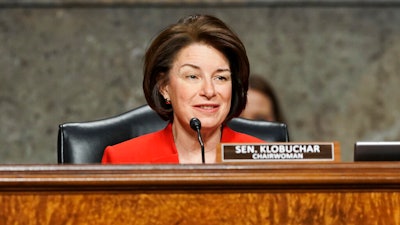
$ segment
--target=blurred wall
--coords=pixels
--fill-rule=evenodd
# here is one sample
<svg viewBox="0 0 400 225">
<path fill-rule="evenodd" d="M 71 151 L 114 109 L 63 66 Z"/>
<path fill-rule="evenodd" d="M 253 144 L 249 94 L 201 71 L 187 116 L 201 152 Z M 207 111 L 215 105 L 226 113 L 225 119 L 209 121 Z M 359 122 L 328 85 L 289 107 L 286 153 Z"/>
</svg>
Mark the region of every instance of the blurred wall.
<svg viewBox="0 0 400 225">
<path fill-rule="evenodd" d="M 252 71 L 263 75 L 275 86 L 288 122 L 292 141 L 337 141 L 341 143 L 343 161 L 352 161 L 353 144 L 359 140 L 398 140 L 400 136 L 400 122 L 397 118 L 400 110 L 400 102 L 397 98 L 400 94 L 400 6 L 392 1 L 387 4 L 365 4 L 355 1 L 350 5 L 327 0 L 317 5 L 295 0 L 292 4 L 274 4 L 269 1 L 254 3 L 247 1 L 219 4 L 198 3 L 172 4 L 139 4 L 132 0 L 117 4 L 112 1 L 88 1 L 92 4 L 82 4 L 78 1 L 56 1 L 36 1 L 0 2 L 0 163 L 56 163 L 56 149 L 57 131 L 59 123 L 93 120 L 118 114 L 145 103 L 142 92 L 142 58 L 151 39 L 163 28 L 183 16 L 194 13 L 207 13 L 215 15 L 230 25 L 241 37 L 247 48 Z"/>
</svg>

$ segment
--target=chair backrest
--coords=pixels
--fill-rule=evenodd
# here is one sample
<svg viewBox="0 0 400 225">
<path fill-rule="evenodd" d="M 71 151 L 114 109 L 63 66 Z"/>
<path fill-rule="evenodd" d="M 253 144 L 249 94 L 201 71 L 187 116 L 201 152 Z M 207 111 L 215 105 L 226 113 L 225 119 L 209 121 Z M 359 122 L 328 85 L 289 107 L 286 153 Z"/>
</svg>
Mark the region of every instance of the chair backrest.
<svg viewBox="0 0 400 225">
<path fill-rule="evenodd" d="M 287 126 L 285 123 L 272 122 L 260 120 L 252 120 L 241 118 L 234 118 L 228 122 L 228 126 L 232 129 L 236 131 L 248 134 L 269 142 L 289 142 L 289 134 Z"/>
<path fill-rule="evenodd" d="M 138 136 L 162 129 L 167 125 L 167 122 L 161 119 L 156 112 L 151 109 L 147 104 L 120 115 L 100 120 L 88 122 L 70 123 L 66 123 L 59 125 L 57 151 L 58 163 L 88 164 L 89 163 L 100 163 L 104 150 L 106 146 L 113 145 Z M 234 130 L 252 135 L 269 142 L 285 142 L 289 141 L 288 130 L 286 124 L 262 121 L 255 121 L 239 118 L 235 118 L 227 124 Z"/>
</svg>

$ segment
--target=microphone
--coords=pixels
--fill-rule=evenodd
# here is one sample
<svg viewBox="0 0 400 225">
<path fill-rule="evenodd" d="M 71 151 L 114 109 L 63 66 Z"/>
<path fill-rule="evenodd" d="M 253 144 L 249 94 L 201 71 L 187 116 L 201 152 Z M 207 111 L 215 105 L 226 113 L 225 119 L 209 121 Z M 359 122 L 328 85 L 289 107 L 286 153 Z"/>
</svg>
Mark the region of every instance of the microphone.
<svg viewBox="0 0 400 225">
<path fill-rule="evenodd" d="M 194 117 L 190 121 L 190 125 L 193 130 L 197 131 L 198 136 L 198 140 L 201 147 L 202 161 L 203 165 L 205 163 L 205 159 L 204 144 L 201 135 L 200 131 L 201 127 L 201 123 L 199 119 Z"/>
</svg>

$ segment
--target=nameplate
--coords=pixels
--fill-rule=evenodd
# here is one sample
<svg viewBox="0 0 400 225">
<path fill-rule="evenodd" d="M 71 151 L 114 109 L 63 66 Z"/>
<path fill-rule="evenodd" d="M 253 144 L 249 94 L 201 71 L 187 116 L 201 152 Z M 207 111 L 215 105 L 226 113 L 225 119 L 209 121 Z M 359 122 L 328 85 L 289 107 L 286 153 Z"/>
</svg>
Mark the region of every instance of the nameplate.
<svg viewBox="0 0 400 225">
<path fill-rule="evenodd" d="M 283 161 L 335 161 L 335 144 L 332 142 L 278 142 L 274 143 L 221 143 L 221 162 L 260 162 Z"/>
</svg>

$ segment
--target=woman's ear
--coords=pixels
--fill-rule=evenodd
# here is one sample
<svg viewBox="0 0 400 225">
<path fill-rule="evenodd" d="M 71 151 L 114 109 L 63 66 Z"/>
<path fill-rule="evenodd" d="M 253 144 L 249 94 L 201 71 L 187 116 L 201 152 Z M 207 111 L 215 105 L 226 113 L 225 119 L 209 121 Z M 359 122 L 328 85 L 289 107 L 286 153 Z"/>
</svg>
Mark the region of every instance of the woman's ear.
<svg viewBox="0 0 400 225">
<path fill-rule="evenodd" d="M 169 100 L 170 98 L 168 90 L 168 85 L 166 84 L 162 84 L 164 85 L 160 86 L 159 91 L 164 98 L 164 99 L 168 99 Z"/>
</svg>

